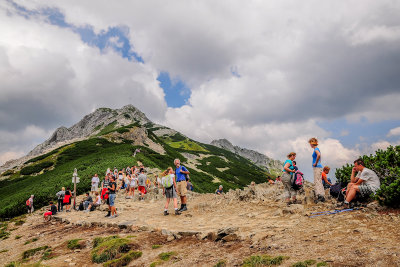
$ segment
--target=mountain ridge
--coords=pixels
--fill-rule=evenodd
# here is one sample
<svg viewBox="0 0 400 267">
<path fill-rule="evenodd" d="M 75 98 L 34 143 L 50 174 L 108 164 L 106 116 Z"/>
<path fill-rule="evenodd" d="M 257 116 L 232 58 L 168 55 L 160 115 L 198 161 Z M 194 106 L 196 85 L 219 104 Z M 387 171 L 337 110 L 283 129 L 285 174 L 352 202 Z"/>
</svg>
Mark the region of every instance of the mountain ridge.
<svg viewBox="0 0 400 267">
<path fill-rule="evenodd" d="M 273 173 L 279 172 L 281 168 L 283 163 L 279 160 L 275 160 L 259 152 L 245 148 L 242 148 L 238 146 L 235 146 L 228 140 L 224 138 L 222 139 L 213 140 L 210 144 L 227 150 L 239 155 L 243 157 L 248 159 L 256 165 L 270 172 L 275 172 Z"/>
</svg>

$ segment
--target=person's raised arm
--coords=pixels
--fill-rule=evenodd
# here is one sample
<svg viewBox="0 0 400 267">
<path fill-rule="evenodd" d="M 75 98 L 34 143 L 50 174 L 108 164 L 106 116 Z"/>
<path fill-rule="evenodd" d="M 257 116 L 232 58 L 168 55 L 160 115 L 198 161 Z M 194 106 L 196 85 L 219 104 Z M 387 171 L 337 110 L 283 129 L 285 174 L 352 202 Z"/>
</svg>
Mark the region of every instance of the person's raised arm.
<svg viewBox="0 0 400 267">
<path fill-rule="evenodd" d="M 356 177 L 356 172 L 358 171 L 354 168 L 356 167 L 353 167 L 352 170 L 350 182 L 352 183 L 356 183 L 359 178 Z"/>
</svg>

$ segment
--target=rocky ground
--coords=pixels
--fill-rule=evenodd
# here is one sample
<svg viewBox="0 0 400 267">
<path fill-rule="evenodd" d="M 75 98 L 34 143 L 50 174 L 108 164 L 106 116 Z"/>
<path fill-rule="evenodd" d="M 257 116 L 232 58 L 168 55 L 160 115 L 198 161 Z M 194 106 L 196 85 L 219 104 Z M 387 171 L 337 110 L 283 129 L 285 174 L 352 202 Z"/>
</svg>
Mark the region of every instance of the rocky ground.
<svg viewBox="0 0 400 267">
<path fill-rule="evenodd" d="M 21 254 L 26 250 L 43 246 L 51 247 L 50 259 L 41 260 L 42 254 L 38 253 L 27 259 L 26 263 L 34 263 L 40 261 L 45 266 L 92 266 L 91 257 L 92 242 L 95 237 L 115 235 L 132 239 L 137 249 L 142 252 L 142 256 L 131 262 L 128 266 L 148 266 L 152 263 L 167 266 L 213 266 L 224 261 L 227 266 L 241 266 L 245 259 L 253 255 L 288 256 L 280 266 L 291 266 L 300 261 L 313 260 L 317 263 L 324 262 L 330 266 L 400 266 L 400 217 L 398 211 L 380 210 L 375 203 L 359 210 L 310 218 L 311 213 L 331 210 L 336 204 L 331 200 L 326 203 L 315 205 L 307 188 L 300 197 L 302 204 L 297 204 L 287 207 L 282 201 L 282 186 L 262 184 L 239 190 L 229 192 L 221 196 L 210 194 L 191 194 L 188 201 L 189 210 L 178 216 L 172 215 L 173 211 L 171 202 L 169 216 L 163 216 L 164 198 L 155 192 L 149 193 L 145 202 L 134 199 L 125 199 L 122 194 L 118 195 L 116 204 L 119 214 L 117 218 L 110 219 L 104 217 L 106 211 L 60 213 L 50 222 L 42 222 L 42 210 L 26 217 L 22 225 L 16 225 L 12 221 L 8 226 L 10 233 L 8 239 L 0 241 L 0 265 L 21 260 Z M 82 248 L 72 250 L 67 248 L 68 240 L 81 238 Z M 174 252 L 170 260 L 166 261 L 158 260 L 161 252 Z M 25 245 L 26 241 L 34 241 Z"/>
</svg>

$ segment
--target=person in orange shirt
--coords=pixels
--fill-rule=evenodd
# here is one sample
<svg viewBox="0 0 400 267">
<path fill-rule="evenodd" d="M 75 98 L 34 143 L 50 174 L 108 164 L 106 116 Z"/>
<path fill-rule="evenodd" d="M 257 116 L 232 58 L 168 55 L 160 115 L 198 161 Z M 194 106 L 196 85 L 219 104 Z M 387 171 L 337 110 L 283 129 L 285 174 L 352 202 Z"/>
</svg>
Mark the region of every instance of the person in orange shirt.
<svg viewBox="0 0 400 267">
<path fill-rule="evenodd" d="M 327 173 L 328 175 L 330 171 L 330 167 L 329 166 L 325 166 L 323 169 L 322 175 L 321 180 L 322 178 L 322 182 L 324 186 L 329 185 L 329 187 L 332 186 L 332 183 L 328 180 L 327 175 Z"/>
</svg>

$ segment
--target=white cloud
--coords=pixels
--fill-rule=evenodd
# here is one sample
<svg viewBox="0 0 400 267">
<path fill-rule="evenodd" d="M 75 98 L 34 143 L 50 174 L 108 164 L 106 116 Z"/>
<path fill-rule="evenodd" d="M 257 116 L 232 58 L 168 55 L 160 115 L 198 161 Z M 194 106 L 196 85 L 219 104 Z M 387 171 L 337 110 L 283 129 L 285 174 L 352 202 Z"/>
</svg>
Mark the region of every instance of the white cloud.
<svg viewBox="0 0 400 267">
<path fill-rule="evenodd" d="M 387 137 L 398 136 L 400 135 L 400 127 L 397 127 L 392 129 L 388 132 Z"/>
</svg>

